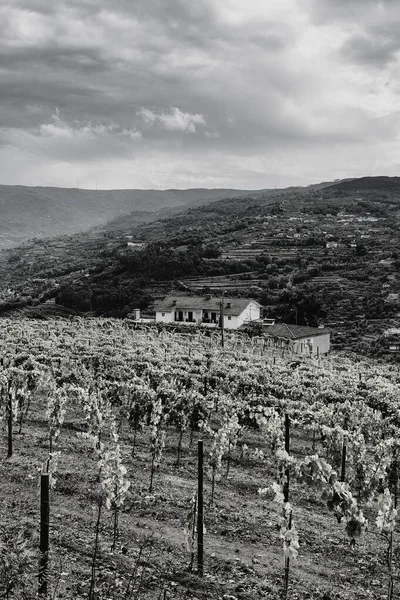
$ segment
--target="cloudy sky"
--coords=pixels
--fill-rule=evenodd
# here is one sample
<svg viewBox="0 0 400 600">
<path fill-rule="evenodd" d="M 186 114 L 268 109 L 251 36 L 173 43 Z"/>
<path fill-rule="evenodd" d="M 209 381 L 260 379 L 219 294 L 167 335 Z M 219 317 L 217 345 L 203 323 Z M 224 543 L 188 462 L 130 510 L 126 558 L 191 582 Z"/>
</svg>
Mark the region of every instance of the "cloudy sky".
<svg viewBox="0 0 400 600">
<path fill-rule="evenodd" d="M 378 175 L 400 175 L 400 14 L 396 0 L 152 0 L 0 0 L 0 183 L 95 188 L 147 188 L 230 187 L 250 189 L 299 185 L 349 176 Z"/>
</svg>

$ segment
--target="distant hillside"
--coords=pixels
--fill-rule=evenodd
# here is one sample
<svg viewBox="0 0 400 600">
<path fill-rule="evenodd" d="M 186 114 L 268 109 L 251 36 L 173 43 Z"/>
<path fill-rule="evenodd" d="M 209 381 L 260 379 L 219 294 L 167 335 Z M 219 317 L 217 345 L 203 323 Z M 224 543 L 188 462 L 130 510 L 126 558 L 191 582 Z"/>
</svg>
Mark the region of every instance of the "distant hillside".
<svg viewBox="0 0 400 600">
<path fill-rule="evenodd" d="M 17 248 L 0 251 L 0 315 L 25 315 L 43 318 L 57 314 L 87 314 L 125 317 L 137 308 L 151 313 L 156 300 L 172 291 L 199 294 L 251 295 L 265 307 L 265 315 L 289 323 L 318 325 L 322 323 L 334 329 L 337 347 L 359 349 L 369 353 L 386 352 L 380 333 L 387 327 L 400 327 L 400 190 L 398 178 L 379 177 L 315 186 L 258 192 L 223 191 L 223 199 L 213 198 L 212 202 L 196 197 L 196 191 L 186 194 L 187 206 L 165 207 L 158 211 L 136 209 L 82 233 L 29 241 Z M 178 203 L 184 192 L 169 191 Z M 200 195 L 216 193 L 202 190 Z"/>
<path fill-rule="evenodd" d="M 208 202 L 228 197 L 236 197 L 259 192 L 241 190 L 221 189 L 155 190 L 107 190 L 99 191 L 70 188 L 11 186 L 0 185 L 0 249 L 14 247 L 29 239 L 40 238 L 76 233 L 103 224 L 116 217 L 135 211 L 153 212 L 170 207 L 182 207 L 186 205 L 196 205 L 204 201 Z M 148 216 L 142 215 L 143 221 L 150 220 Z"/>
<path fill-rule="evenodd" d="M 217 236 L 223 220 L 233 221 L 238 218 L 249 216 L 253 214 L 263 214 L 270 211 L 269 206 L 283 202 L 296 203 L 301 199 L 313 192 L 330 188 L 333 182 L 323 182 L 305 187 L 293 186 L 286 188 L 263 190 L 249 192 L 244 191 L 239 194 L 232 194 L 232 190 L 220 190 L 227 194 L 219 198 L 213 197 L 211 202 L 206 193 L 202 199 L 196 198 L 185 206 L 173 206 L 160 210 L 156 213 L 142 212 L 135 211 L 131 213 L 118 216 L 95 229 L 99 233 L 112 232 L 129 233 L 140 225 L 149 225 L 134 232 L 144 239 L 156 239 L 161 236 L 170 235 L 182 227 L 206 227 L 213 222 L 217 225 Z M 195 192 L 201 190 L 188 190 L 188 192 Z M 203 190 L 207 192 L 210 196 L 210 190 Z M 344 182 L 351 180 L 340 180 Z"/>
</svg>

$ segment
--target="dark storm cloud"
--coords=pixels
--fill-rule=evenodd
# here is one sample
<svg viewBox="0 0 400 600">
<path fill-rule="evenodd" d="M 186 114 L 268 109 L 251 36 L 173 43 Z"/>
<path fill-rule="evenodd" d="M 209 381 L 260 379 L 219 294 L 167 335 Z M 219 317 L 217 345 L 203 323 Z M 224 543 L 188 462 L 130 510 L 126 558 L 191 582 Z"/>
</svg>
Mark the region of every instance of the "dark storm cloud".
<svg viewBox="0 0 400 600">
<path fill-rule="evenodd" d="M 319 22 L 345 21 L 350 24 L 353 20 L 358 18 L 359 16 L 363 17 L 367 14 L 372 12 L 376 14 L 388 12 L 398 8 L 398 0 L 299 0 L 299 4 L 309 12 L 310 18 Z"/>
<path fill-rule="evenodd" d="M 242 177 L 248 187 L 250 172 L 260 182 L 268 162 L 278 178 L 279 164 L 304 173 L 301 161 L 317 162 L 336 145 L 362 148 L 379 140 L 392 141 L 398 124 L 389 116 L 396 100 L 387 91 L 382 99 L 372 95 L 368 106 L 361 101 L 363 93 L 374 84 L 373 66 L 394 64 L 397 49 L 394 29 L 384 30 L 394 16 L 388 11 L 393 2 L 378 3 L 371 0 L 273 0 L 267 4 L 264 0 L 225 0 L 220 3 L 210 0 L 146 0 L 5 0 L 0 7 L 0 144 L 6 147 L 4 174 L 11 159 L 21 161 L 21 170 L 31 163 L 36 177 L 50 172 L 42 164 L 52 163 L 55 177 L 72 169 L 92 172 L 98 158 L 102 176 L 109 182 L 127 174 L 129 161 L 134 161 L 138 173 L 153 171 L 156 160 L 159 185 L 199 181 L 201 171 L 218 184 L 229 185 L 229 177 Z M 355 85 L 351 64 L 359 66 Z M 174 181 L 162 177 L 167 172 L 173 173 Z"/>
<path fill-rule="evenodd" d="M 191 65 L 176 64 L 179 53 L 176 44 L 191 46 L 194 38 L 202 45 L 200 24 L 205 22 L 198 13 L 190 28 L 176 26 L 173 14 L 180 17 L 181 26 L 188 10 L 178 10 L 179 3 L 173 2 L 171 6 L 174 10 L 167 11 L 164 4 L 154 4 L 143 10 L 143 3 L 131 4 L 118 1 L 109 12 L 109 3 L 97 3 L 93 13 L 94 3 L 54 3 L 50 10 L 47 3 L 20 2 L 2 9 L 4 28 L 0 48 L 2 55 L 2 67 L 0 75 L 3 102 L 14 102 L 17 91 L 19 104 L 34 102 L 39 105 L 66 108 L 68 118 L 76 117 L 105 119 L 118 117 L 126 125 L 142 105 L 168 106 L 176 95 L 178 102 L 185 102 L 185 92 L 177 93 L 174 88 L 183 83 L 188 71 L 201 68 L 202 57 L 193 58 Z M 44 12 L 38 13 L 31 11 L 35 6 Z M 32 115 L 32 126 L 38 125 Z M 29 10 L 17 11 L 18 6 Z"/>
<path fill-rule="evenodd" d="M 264 121 L 253 129 L 274 136 L 287 126 L 283 122 L 277 127 L 277 121 L 264 116 L 257 106 L 259 101 L 265 106 L 265 92 L 260 99 L 252 81 L 248 82 L 251 97 L 245 104 L 240 96 L 241 79 L 246 75 L 246 54 L 282 50 L 294 40 L 289 25 L 264 20 L 257 29 L 253 22 L 247 27 L 238 22 L 226 27 L 220 14 L 214 10 L 212 3 L 203 2 L 195 5 L 177 0 L 167 3 L 159 1 L 144 3 L 118 1 L 111 6 L 106 2 L 83 2 L 55 3 L 52 7 L 40 2 L 33 3 L 20 1 L 3 14 L 8 33 L 3 38 L 3 79 L 12 79 L 12 85 L 5 83 L 2 94 L 4 103 L 12 103 L 12 122 L 15 123 L 15 98 L 22 108 L 25 98 L 27 103 L 42 107 L 44 112 L 50 106 L 62 109 L 64 118 L 70 120 L 76 116 L 86 119 L 119 120 L 121 127 L 132 127 L 136 121 L 135 116 L 142 107 L 163 112 L 172 108 L 187 113 L 202 114 L 205 108 L 210 126 L 209 137 L 220 127 L 229 134 L 232 130 L 227 124 L 227 118 L 234 118 L 241 139 L 251 140 L 254 116 Z M 220 115 L 221 94 L 227 85 L 230 89 L 230 114 Z M 204 79 L 215 74 L 223 84 L 208 91 L 204 89 Z M 271 89 L 271 109 L 275 110 L 276 76 L 272 73 L 267 84 Z M 31 118 L 33 128 L 36 124 L 37 114 L 26 111 L 22 120 L 24 127 Z M 236 45 L 243 45 L 238 61 L 234 58 Z M 232 82 L 223 82 L 224 76 L 232 77 Z M 29 9 L 16 14 L 16 7 Z M 165 128 L 171 133 L 180 128 Z M 253 112 L 247 124 L 249 108 Z M 258 75 L 256 65 L 252 74 Z"/>
<path fill-rule="evenodd" d="M 400 48 L 400 21 L 394 25 L 372 26 L 368 27 L 364 32 L 353 35 L 348 38 L 341 49 L 344 58 L 360 64 L 375 66 L 379 68 L 383 67 L 398 60 L 398 55 Z"/>
<path fill-rule="evenodd" d="M 345 36 L 345 40 L 339 50 L 343 59 L 360 64 L 378 67 L 385 67 L 398 59 L 397 54 L 400 48 L 400 23 L 398 11 L 399 5 L 397 0 L 301 0 L 310 10 L 310 18 L 321 25 L 338 27 L 338 32 Z"/>
</svg>

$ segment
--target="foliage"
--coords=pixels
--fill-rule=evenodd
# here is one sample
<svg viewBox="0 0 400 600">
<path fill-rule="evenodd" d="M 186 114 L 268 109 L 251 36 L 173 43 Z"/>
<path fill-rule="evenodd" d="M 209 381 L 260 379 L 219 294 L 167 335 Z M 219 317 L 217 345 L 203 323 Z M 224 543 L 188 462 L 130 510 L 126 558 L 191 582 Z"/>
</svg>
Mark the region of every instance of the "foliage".
<svg viewBox="0 0 400 600">
<path fill-rule="evenodd" d="M 0 541 L 0 597 L 7 599 L 16 597 L 27 600 L 35 596 L 33 574 L 36 567 L 36 554 L 30 539 L 25 539 L 21 532 L 10 535 L 6 535 L 2 530 Z"/>
<path fill-rule="evenodd" d="M 0 416 L 4 421 L 10 393 L 17 412 L 19 394 L 29 395 L 37 387 L 42 403 L 47 405 L 47 418 L 50 435 L 56 444 L 70 403 L 87 424 L 83 437 L 89 441 L 98 468 L 100 493 L 107 508 L 114 511 L 116 540 L 118 512 L 126 500 L 130 485 L 119 443 L 119 429 L 124 426 L 144 430 L 148 444 L 152 491 L 154 470 L 161 467 L 168 427 L 176 427 L 181 431 L 200 429 L 208 443 L 210 476 L 214 482 L 222 478 L 224 460 L 228 471 L 232 452 L 237 460 L 271 461 L 277 474 L 265 489 L 272 490 L 276 502 L 280 505 L 278 525 L 286 558 L 294 558 L 301 542 L 293 522 L 293 508 L 283 493 L 289 479 L 319 495 L 354 544 L 367 528 L 365 509 L 376 511 L 375 523 L 382 532 L 392 534 L 396 527 L 397 511 L 391 496 L 393 489 L 393 462 L 398 453 L 400 420 L 399 370 L 377 361 L 355 361 L 340 355 L 323 358 L 283 356 L 256 353 L 254 340 L 233 334 L 226 337 L 223 350 L 218 335 L 168 333 L 157 329 L 134 330 L 126 323 L 110 319 L 75 319 L 50 322 L 3 320 L 0 373 Z M 285 435 L 286 416 L 290 418 L 291 426 L 305 433 L 310 432 L 318 443 L 318 451 L 304 457 L 287 451 Z M 244 427 L 256 427 L 262 436 L 262 447 L 251 451 L 243 445 L 240 454 L 236 449 Z M 49 465 L 55 471 L 59 454 L 52 451 Z M 186 528 L 187 536 L 194 517 L 188 518 Z M 344 471 L 343 466 L 343 447 L 347 450 Z"/>
</svg>

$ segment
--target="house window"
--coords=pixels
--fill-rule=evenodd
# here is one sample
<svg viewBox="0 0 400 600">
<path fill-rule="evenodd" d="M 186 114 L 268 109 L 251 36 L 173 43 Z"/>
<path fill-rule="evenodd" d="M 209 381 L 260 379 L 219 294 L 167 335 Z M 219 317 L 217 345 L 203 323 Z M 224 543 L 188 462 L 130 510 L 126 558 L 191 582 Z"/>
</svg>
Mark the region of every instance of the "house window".
<svg viewBox="0 0 400 600">
<path fill-rule="evenodd" d="M 231 320 L 231 316 L 228 316 L 228 320 Z"/>
<path fill-rule="evenodd" d="M 165 315 L 164 311 L 162 314 L 163 318 Z"/>
</svg>

